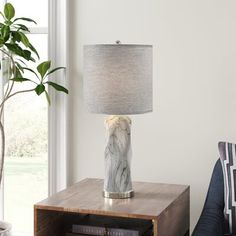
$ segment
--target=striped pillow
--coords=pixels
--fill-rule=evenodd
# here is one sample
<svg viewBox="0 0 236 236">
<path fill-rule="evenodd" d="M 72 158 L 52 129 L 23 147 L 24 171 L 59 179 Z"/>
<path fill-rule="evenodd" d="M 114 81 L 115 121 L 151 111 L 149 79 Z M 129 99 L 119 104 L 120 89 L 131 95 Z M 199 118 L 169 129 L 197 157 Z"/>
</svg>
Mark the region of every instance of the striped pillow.
<svg viewBox="0 0 236 236">
<path fill-rule="evenodd" d="M 235 192 L 236 186 L 236 145 L 231 143 L 221 142 L 218 144 L 219 150 L 221 163 L 222 165 L 224 180 L 224 195 L 225 207 L 224 211 L 225 219 L 227 225 L 226 226 L 229 230 L 230 235 L 231 234 L 235 234 L 236 232 L 236 190 Z"/>
</svg>

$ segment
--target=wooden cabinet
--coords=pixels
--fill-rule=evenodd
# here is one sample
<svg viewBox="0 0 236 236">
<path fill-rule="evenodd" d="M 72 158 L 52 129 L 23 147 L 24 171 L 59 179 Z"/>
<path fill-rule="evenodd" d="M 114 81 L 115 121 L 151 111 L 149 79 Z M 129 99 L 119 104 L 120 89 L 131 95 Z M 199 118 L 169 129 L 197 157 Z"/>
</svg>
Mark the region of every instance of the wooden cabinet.
<svg viewBox="0 0 236 236">
<path fill-rule="evenodd" d="M 124 218 L 128 221 L 130 219 L 138 219 L 151 221 L 153 225 L 153 236 L 178 236 L 189 235 L 189 186 L 169 184 L 134 182 L 133 186 L 135 193 L 135 197 L 128 199 L 107 199 L 102 197 L 103 180 L 99 179 L 86 179 L 38 203 L 34 207 L 34 236 L 64 236 L 67 230 L 73 223 L 78 222 L 81 214 L 100 215 L 108 217 L 119 217 Z"/>
</svg>

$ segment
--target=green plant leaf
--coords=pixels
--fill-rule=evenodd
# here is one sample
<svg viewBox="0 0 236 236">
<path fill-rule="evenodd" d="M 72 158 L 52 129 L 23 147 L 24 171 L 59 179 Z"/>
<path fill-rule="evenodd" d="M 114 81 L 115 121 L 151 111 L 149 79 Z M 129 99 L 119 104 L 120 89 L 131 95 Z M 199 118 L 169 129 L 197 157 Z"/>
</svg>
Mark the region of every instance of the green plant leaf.
<svg viewBox="0 0 236 236">
<path fill-rule="evenodd" d="M 51 100 L 49 95 L 47 91 L 45 89 L 45 95 L 49 105 L 51 105 Z"/>
<path fill-rule="evenodd" d="M 36 62 L 36 60 L 32 57 L 30 57 L 30 61 Z"/>
<path fill-rule="evenodd" d="M 45 61 L 41 63 L 37 66 L 37 69 L 40 74 L 42 79 L 43 79 L 46 73 L 49 69 L 51 66 L 51 61 Z"/>
<path fill-rule="evenodd" d="M 8 49 L 14 52 L 15 51 L 18 49 L 19 49 L 17 44 L 13 44 L 7 43 L 5 44 Z"/>
<path fill-rule="evenodd" d="M 27 37 L 24 33 L 20 32 L 17 33 L 20 35 L 21 41 L 25 46 L 26 47 L 30 47 L 30 43 Z"/>
<path fill-rule="evenodd" d="M 27 60 L 32 60 L 31 53 L 29 50 L 23 50 L 23 57 Z"/>
<path fill-rule="evenodd" d="M 24 72 L 24 71 L 21 65 L 20 66 L 20 62 L 19 64 L 16 60 L 15 63 L 17 68 L 16 69 L 16 73 L 18 73 L 17 77 L 19 77 L 19 73 L 25 73 Z M 21 74 L 20 75 L 20 77 L 23 77 Z M 17 69 L 18 69 L 18 70 L 17 71 Z"/>
<path fill-rule="evenodd" d="M 58 67 L 56 68 L 55 68 L 49 71 L 48 72 L 46 75 L 47 76 L 53 73 L 58 70 L 63 69 L 65 69 L 65 67 Z"/>
<path fill-rule="evenodd" d="M 38 59 L 40 59 L 40 57 L 37 51 L 31 43 L 29 46 L 29 47 L 31 50 L 32 51 L 37 55 Z"/>
<path fill-rule="evenodd" d="M 29 61 L 29 60 L 33 61 L 34 60 L 31 56 L 31 52 L 28 50 L 23 50 L 18 44 L 14 43 L 15 44 L 11 43 L 5 43 L 5 46 L 12 52 L 19 56 L 24 58 L 25 59 Z"/>
<path fill-rule="evenodd" d="M 14 26 L 18 31 L 21 30 L 28 32 L 30 32 L 29 28 L 22 24 L 15 24 Z"/>
<path fill-rule="evenodd" d="M 14 41 L 20 42 L 21 41 L 21 37 L 19 33 L 20 32 L 14 31 L 12 31 L 11 34 Z"/>
<path fill-rule="evenodd" d="M 5 24 L 9 26 L 13 24 L 13 22 L 9 20 L 5 20 L 4 24 Z"/>
<path fill-rule="evenodd" d="M 3 40 L 5 39 L 0 38 L 0 46 L 3 45 L 5 41 Z"/>
<path fill-rule="evenodd" d="M 64 92 L 64 93 L 68 94 L 68 90 L 64 87 L 60 85 L 50 81 L 47 81 L 46 83 L 51 86 L 58 91 Z"/>
<path fill-rule="evenodd" d="M 40 79 L 38 75 L 35 71 L 30 68 L 24 67 L 22 67 L 23 70 L 27 70 L 31 72 L 36 75 L 37 78 Z"/>
<path fill-rule="evenodd" d="M 15 15 L 15 10 L 12 4 L 10 3 L 6 3 L 4 7 L 4 11 L 5 17 L 8 19 L 6 20 L 11 20 Z"/>
<path fill-rule="evenodd" d="M 16 19 L 12 22 L 15 22 L 19 20 L 27 21 L 30 22 L 34 22 L 32 23 L 37 24 L 33 19 L 24 17 L 19 17 L 21 18 L 14 18 Z"/>
<path fill-rule="evenodd" d="M 8 40 L 10 35 L 9 36 L 10 31 L 10 27 L 5 25 L 1 28 L 1 37 L 4 38 L 5 42 L 6 41 Z"/>
<path fill-rule="evenodd" d="M 17 66 L 16 68 L 15 75 L 13 75 L 17 78 L 23 78 L 22 74 L 19 68 Z"/>
<path fill-rule="evenodd" d="M 37 95 L 38 95 L 42 94 L 45 90 L 45 86 L 42 84 L 40 84 L 36 86 L 35 91 Z"/>
<path fill-rule="evenodd" d="M 24 73 L 24 71 L 22 67 L 19 62 L 14 61 L 16 62 L 15 63 L 18 69 L 23 73 Z"/>
<path fill-rule="evenodd" d="M 25 78 L 12 78 L 11 80 L 15 82 L 19 82 L 30 81 L 29 79 Z"/>
</svg>

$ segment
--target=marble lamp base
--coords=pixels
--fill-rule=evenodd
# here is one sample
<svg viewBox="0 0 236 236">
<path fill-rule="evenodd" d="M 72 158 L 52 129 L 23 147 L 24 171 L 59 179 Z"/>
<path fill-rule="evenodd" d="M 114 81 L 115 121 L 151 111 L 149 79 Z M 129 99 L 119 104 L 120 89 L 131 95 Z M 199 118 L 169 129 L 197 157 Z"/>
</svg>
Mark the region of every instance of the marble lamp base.
<svg viewBox="0 0 236 236">
<path fill-rule="evenodd" d="M 105 150 L 105 170 L 104 187 L 103 196 L 107 198 L 129 198 L 134 196 L 134 192 L 132 188 L 131 173 L 130 169 L 131 157 L 132 152 L 131 149 L 131 129 L 130 131 L 131 123 L 131 119 L 126 116 L 110 116 L 105 120 L 105 124 L 107 132 L 107 142 Z"/>
</svg>

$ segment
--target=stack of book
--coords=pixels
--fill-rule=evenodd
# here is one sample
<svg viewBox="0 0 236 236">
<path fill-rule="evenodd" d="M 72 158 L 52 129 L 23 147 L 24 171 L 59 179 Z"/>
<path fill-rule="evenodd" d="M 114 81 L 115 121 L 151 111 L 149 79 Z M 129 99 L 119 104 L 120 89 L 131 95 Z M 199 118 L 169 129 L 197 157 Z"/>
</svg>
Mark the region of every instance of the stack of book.
<svg viewBox="0 0 236 236">
<path fill-rule="evenodd" d="M 149 236 L 153 235 L 152 230 L 152 224 L 150 221 L 144 220 L 135 219 L 117 218 L 111 218 L 87 215 L 86 217 L 85 217 L 77 223 L 72 225 L 70 232 L 69 232 L 65 235 L 68 236 L 91 235 L 102 236 Z"/>
</svg>

